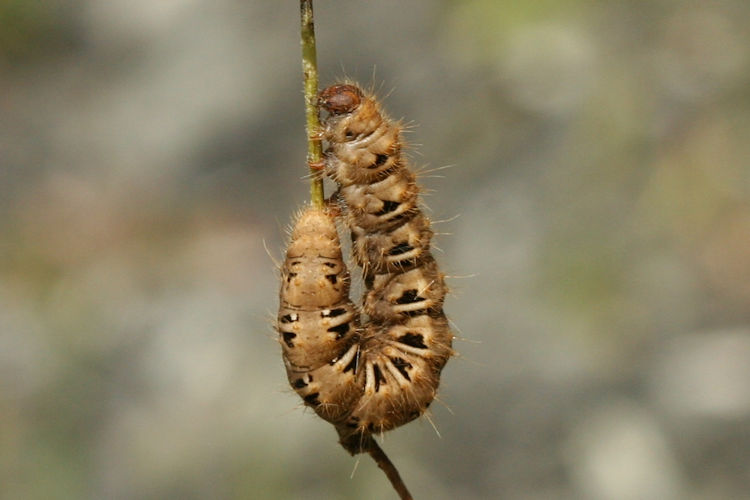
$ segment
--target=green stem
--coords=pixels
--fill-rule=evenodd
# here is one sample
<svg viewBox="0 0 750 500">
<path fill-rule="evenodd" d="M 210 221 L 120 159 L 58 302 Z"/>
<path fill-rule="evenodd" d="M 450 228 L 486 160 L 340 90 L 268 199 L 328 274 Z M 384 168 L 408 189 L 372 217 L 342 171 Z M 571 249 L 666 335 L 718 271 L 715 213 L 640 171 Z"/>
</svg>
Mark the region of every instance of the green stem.
<svg viewBox="0 0 750 500">
<path fill-rule="evenodd" d="M 302 60 L 306 117 L 306 130 L 308 139 L 307 156 L 307 162 L 310 169 L 311 179 L 311 201 L 314 206 L 320 207 L 324 206 L 324 195 L 322 173 L 323 157 L 321 140 L 319 136 L 320 122 L 316 102 L 318 90 L 318 75 L 316 49 L 312 0 L 300 0 L 301 16 L 301 34 Z"/>
</svg>

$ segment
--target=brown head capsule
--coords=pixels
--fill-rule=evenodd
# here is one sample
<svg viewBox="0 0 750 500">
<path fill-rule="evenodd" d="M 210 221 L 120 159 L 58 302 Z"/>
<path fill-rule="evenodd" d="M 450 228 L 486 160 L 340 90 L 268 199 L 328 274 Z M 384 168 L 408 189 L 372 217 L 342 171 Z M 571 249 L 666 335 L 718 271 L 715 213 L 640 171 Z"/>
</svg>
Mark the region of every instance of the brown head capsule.
<svg viewBox="0 0 750 500">
<path fill-rule="evenodd" d="M 360 89 L 353 85 L 347 84 L 336 84 L 321 91 L 318 97 L 318 104 L 329 113 L 338 115 L 352 112 L 358 107 L 362 99 L 363 95 Z"/>
</svg>

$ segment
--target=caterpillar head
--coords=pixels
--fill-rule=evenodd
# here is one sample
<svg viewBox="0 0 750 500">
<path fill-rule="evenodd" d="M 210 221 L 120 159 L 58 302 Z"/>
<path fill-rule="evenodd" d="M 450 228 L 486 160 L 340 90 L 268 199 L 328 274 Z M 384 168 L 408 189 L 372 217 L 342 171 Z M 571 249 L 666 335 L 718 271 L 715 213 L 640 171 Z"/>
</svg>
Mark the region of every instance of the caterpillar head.
<svg viewBox="0 0 750 500">
<path fill-rule="evenodd" d="M 360 104 L 364 96 L 359 88 L 353 85 L 347 84 L 335 84 L 321 91 L 318 97 L 318 105 L 332 115 L 340 115 L 353 112 Z"/>
<path fill-rule="evenodd" d="M 329 114 L 324 121 L 325 125 L 325 138 L 331 142 L 351 142 L 370 134 L 383 123 L 383 116 L 375 99 L 365 93 L 358 87 L 352 84 L 340 83 L 328 87 L 319 93 L 318 105 Z"/>
</svg>

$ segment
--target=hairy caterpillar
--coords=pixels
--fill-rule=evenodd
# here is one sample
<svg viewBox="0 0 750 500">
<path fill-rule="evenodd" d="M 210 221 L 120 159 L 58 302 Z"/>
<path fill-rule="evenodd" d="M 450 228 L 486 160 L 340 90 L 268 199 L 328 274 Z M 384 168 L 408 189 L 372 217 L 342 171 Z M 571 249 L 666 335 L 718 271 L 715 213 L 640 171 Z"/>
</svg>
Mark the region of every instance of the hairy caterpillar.
<svg viewBox="0 0 750 500">
<path fill-rule="evenodd" d="M 328 87 L 319 94 L 319 105 L 329 114 L 324 122 L 323 138 L 327 141 L 326 172 L 338 185 L 338 195 L 352 239 L 355 260 L 363 271 L 366 289 L 362 309 L 369 317 L 361 337 L 361 348 L 357 377 L 364 377 L 364 394 L 342 427 L 337 425 L 343 446 L 353 453 L 362 450 L 362 443 L 369 434 L 388 430 L 408 422 L 422 414 L 435 396 L 439 383 L 440 372 L 451 355 L 452 334 L 442 309 L 446 290 L 443 276 L 430 252 L 432 234 L 429 221 L 420 208 L 419 188 L 402 150 L 401 126 L 388 118 L 373 97 L 366 94 L 355 85 L 344 83 Z"/>
<path fill-rule="evenodd" d="M 371 450 L 372 435 L 398 427 L 420 416 L 436 396 L 441 370 L 452 354 L 452 333 L 442 308 L 447 286 L 429 247 L 433 233 L 429 221 L 420 208 L 419 186 L 402 153 L 401 127 L 386 117 L 373 99 L 351 84 L 338 84 L 324 90 L 319 97 L 320 106 L 328 112 L 323 136 L 327 143 L 326 172 L 339 185 L 338 196 L 351 237 L 354 259 L 363 271 L 365 286 L 362 309 L 368 320 L 361 323 L 360 312 L 349 298 L 349 274 L 345 265 L 334 220 L 325 209 L 308 208 L 296 220 L 281 271 L 280 309 L 276 323 L 290 385 L 318 415 L 336 426 L 342 446 L 353 454 Z"/>
</svg>

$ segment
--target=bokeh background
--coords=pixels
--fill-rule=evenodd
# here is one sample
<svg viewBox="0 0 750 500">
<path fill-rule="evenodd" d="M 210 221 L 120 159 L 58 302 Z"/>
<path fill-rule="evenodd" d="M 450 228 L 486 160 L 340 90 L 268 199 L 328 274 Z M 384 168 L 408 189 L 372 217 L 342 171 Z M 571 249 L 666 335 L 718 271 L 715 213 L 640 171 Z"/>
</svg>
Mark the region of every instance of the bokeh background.
<svg viewBox="0 0 750 500">
<path fill-rule="evenodd" d="M 316 1 L 316 16 L 322 86 L 346 75 L 378 90 L 391 114 L 414 124 L 408 134 L 438 232 L 439 260 L 452 279 L 446 308 L 456 325 L 458 357 L 448 364 L 431 418 L 441 437 L 425 419 L 388 434 L 383 444 L 417 498 L 654 500 L 750 498 L 750 116 L 750 4 L 746 0 L 694 1 L 492 0 Z M 276 268 L 290 215 L 307 199 L 297 2 L 263 0 L 0 1 L 0 499 L 311 499 L 396 498 L 385 478 L 367 456 L 358 462 L 339 448 L 333 428 L 301 407 L 287 383 L 271 323 L 277 304 Z"/>
</svg>

